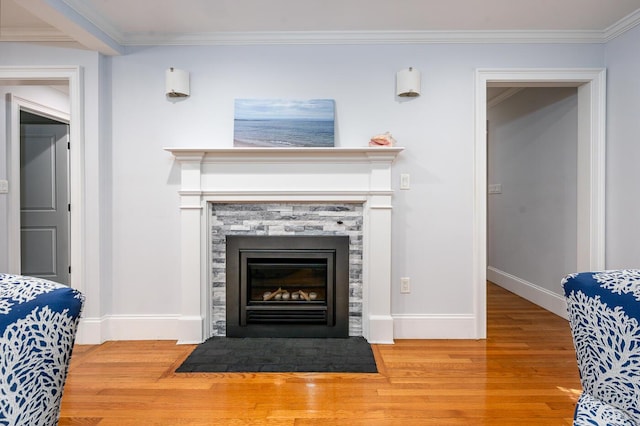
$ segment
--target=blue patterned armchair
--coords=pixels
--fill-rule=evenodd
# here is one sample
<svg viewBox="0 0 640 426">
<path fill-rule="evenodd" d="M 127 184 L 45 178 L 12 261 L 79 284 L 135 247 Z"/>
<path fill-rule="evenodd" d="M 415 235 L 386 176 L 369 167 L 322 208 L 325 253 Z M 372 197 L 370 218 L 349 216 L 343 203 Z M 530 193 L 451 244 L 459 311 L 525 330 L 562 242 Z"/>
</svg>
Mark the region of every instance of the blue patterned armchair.
<svg viewBox="0 0 640 426">
<path fill-rule="evenodd" d="M 0 274 L 0 426 L 53 426 L 57 424 L 64 385 L 84 298 L 81 293 L 64 285 L 41 279 L 16 275 Z"/>
<path fill-rule="evenodd" d="M 569 317 L 577 358 L 583 392 L 578 401 L 574 419 L 574 426 L 588 425 L 593 426 L 640 426 L 640 270 L 613 270 L 611 271 L 578 273 L 569 275 L 563 279 L 562 283 L 568 306 Z"/>
</svg>

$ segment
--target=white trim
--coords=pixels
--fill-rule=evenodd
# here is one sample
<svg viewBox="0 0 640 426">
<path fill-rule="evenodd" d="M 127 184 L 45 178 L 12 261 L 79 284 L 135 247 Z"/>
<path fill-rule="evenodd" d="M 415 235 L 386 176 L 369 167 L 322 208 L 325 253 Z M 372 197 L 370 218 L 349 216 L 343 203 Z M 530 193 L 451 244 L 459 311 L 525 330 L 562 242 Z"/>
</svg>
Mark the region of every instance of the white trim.
<svg viewBox="0 0 640 426">
<path fill-rule="evenodd" d="M 255 147 L 219 148 L 191 147 L 168 147 L 163 149 L 171 153 L 180 161 L 195 161 L 200 160 L 205 163 L 218 163 L 222 160 L 226 163 L 258 163 L 262 164 L 287 162 L 293 159 L 297 162 L 315 163 L 329 160 L 334 163 L 368 163 L 377 160 L 385 162 L 396 157 L 405 148 L 399 147 L 295 147 L 283 148 L 273 147 L 269 148 Z"/>
<path fill-rule="evenodd" d="M 342 199 L 353 202 L 354 199 L 365 200 L 367 196 L 391 196 L 394 192 L 379 190 L 364 191 L 356 189 L 333 191 L 329 189 L 304 191 L 300 190 L 293 191 L 279 190 L 266 191 L 246 190 L 230 191 L 232 190 L 212 190 L 202 191 L 196 194 L 192 191 L 179 191 L 179 195 L 202 195 L 208 197 L 224 199 L 226 202 L 243 201 L 250 197 L 255 201 L 270 201 L 274 198 L 282 197 L 282 199 L 290 200 L 293 196 L 298 201 L 314 201 L 319 197 L 330 197 L 332 201 L 337 201 Z M 184 205 L 180 208 L 202 208 L 198 205 Z"/>
<path fill-rule="evenodd" d="M 598 78 L 593 80 L 591 84 L 578 87 L 578 175 L 577 208 L 579 213 L 577 228 L 577 271 L 601 270 L 605 268 L 605 137 L 605 125 L 604 118 L 606 113 L 604 101 L 598 103 L 597 99 L 605 100 L 605 76 L 604 71 Z"/>
<path fill-rule="evenodd" d="M 578 116 L 579 173 L 582 177 L 578 190 L 579 207 L 578 230 L 578 270 L 604 270 L 605 218 L 605 116 L 606 95 L 605 91 L 606 71 L 602 69 L 476 69 L 475 118 L 474 193 L 473 268 L 473 299 L 477 338 L 486 337 L 487 214 L 487 199 L 486 94 L 487 84 L 519 85 L 533 83 L 537 85 L 562 85 L 578 87 Z"/>
<path fill-rule="evenodd" d="M 10 102 L 14 101 L 18 104 L 20 109 L 40 115 L 58 121 L 68 124 L 70 121 L 70 113 L 65 112 L 56 109 L 22 97 L 10 94 Z"/>
<path fill-rule="evenodd" d="M 85 0 L 63 0 L 66 4 L 97 28 L 99 29 L 116 42 L 121 45 L 122 45 L 126 35 L 121 31 L 115 25 L 96 9 L 92 3 Z"/>
<path fill-rule="evenodd" d="M 309 44 L 425 44 L 440 43 L 607 43 L 640 23 L 640 10 L 635 11 L 604 30 L 469 30 L 447 31 L 442 30 L 424 31 L 272 31 L 152 33 L 126 33 L 120 30 L 88 2 L 80 0 L 65 0 L 53 3 L 40 0 L 22 1 L 23 6 L 46 21 L 61 29 L 30 28 L 21 30 L 3 29 L 1 41 L 77 41 L 107 55 L 122 54 L 121 46 L 150 45 L 258 45 Z"/>
<path fill-rule="evenodd" d="M 473 276 L 472 289 L 472 300 L 476 324 L 475 329 L 475 338 L 486 338 L 486 289 L 487 239 L 486 235 L 487 221 L 487 148 L 486 144 L 487 132 L 487 103 L 486 99 L 487 89 L 487 80 L 477 69 L 476 74 L 475 115 L 475 139 L 474 162 L 474 195 L 472 257 L 472 272 Z"/>
<path fill-rule="evenodd" d="M 372 344 L 394 344 L 394 338 L 396 337 L 394 333 L 394 318 L 390 315 L 363 315 L 363 318 L 368 318 L 367 324 L 363 324 L 363 332 L 366 328 L 367 333 L 363 333 L 367 339 L 368 342 Z M 368 311 L 368 307 L 366 310 L 363 305 L 363 314 Z"/>
<path fill-rule="evenodd" d="M 68 81 L 69 87 L 70 115 L 69 130 L 71 143 L 70 158 L 70 201 L 72 208 L 70 231 L 70 262 L 72 269 L 70 281 L 71 286 L 86 294 L 84 260 L 84 211 L 84 154 L 82 84 L 82 70 L 79 66 L 25 67 L 19 67 L 1 66 L 0 71 L 0 80 L 20 81 L 37 80 L 55 80 Z M 7 172 L 13 181 L 12 185 L 14 189 L 9 200 L 9 216 L 12 222 L 9 224 L 10 240 L 9 254 L 10 268 L 16 270 L 16 258 L 10 254 L 15 248 L 15 242 L 19 240 L 19 178 L 14 181 L 15 173 L 19 174 L 19 168 L 16 172 L 15 164 L 19 164 L 19 153 L 9 151 L 7 168 Z M 15 128 L 16 123 L 9 123 L 11 139 L 18 133 Z M 15 235 L 16 219 L 18 226 L 18 236 Z M 14 148 L 9 143 L 8 149 L 15 152 Z M 17 205 L 18 211 L 17 220 L 15 210 Z M 20 267 L 18 255 L 17 271 Z"/>
<path fill-rule="evenodd" d="M 89 318 L 81 317 L 76 335 L 76 343 L 81 344 L 97 345 L 105 342 L 102 338 L 103 335 L 102 330 L 102 319 L 98 318 Z"/>
<path fill-rule="evenodd" d="M 505 30 L 485 30 L 475 31 L 468 31 L 279 31 L 180 33 L 163 34 L 129 33 L 121 43 L 126 46 L 143 45 L 268 45 L 291 44 L 396 44 L 491 43 L 604 43 L 604 32 L 599 30 L 531 31 Z"/>
<path fill-rule="evenodd" d="M 222 45 L 331 45 L 349 44 L 356 45 L 381 44 L 451 44 L 455 43 L 476 44 L 503 44 L 507 43 L 530 44 L 536 43 L 553 44 L 604 44 L 619 36 L 637 25 L 637 18 L 633 17 L 604 31 L 596 30 L 519 31 L 515 30 L 441 31 L 301 31 L 223 32 L 162 34 L 123 34 L 108 25 L 97 27 L 118 44 L 108 44 L 104 41 L 90 43 L 81 37 L 74 38 L 56 29 L 43 28 L 39 27 L 14 29 L 3 29 L 0 41 L 7 42 L 52 42 L 79 43 L 90 46 L 106 55 L 120 55 L 119 46 L 151 46 Z"/>
<path fill-rule="evenodd" d="M 71 37 L 54 28 L 44 27 L 32 27 L 10 28 L 4 27 L 0 33 L 0 42 L 76 42 Z"/>
<path fill-rule="evenodd" d="M 181 230 L 180 240 L 181 312 L 184 327 L 179 328 L 178 341 L 202 341 L 210 336 L 211 311 L 206 304 L 210 294 L 209 259 L 209 210 L 202 208 L 212 202 L 251 202 L 334 201 L 362 203 L 364 207 L 363 242 L 363 336 L 373 343 L 393 343 L 393 319 L 391 315 L 391 199 L 393 192 L 391 188 L 391 166 L 396 157 L 404 148 L 233 148 L 166 148 L 180 164 L 181 172 L 180 202 Z M 281 188 L 291 187 L 291 181 L 297 186 L 285 191 Z"/>
<path fill-rule="evenodd" d="M 179 315 L 106 315 L 99 318 L 82 319 L 77 334 L 77 339 L 82 339 L 85 344 L 99 344 L 111 340 L 175 340 L 180 324 L 181 319 Z M 96 339 L 97 336 L 101 336 L 101 339 Z M 196 343 L 194 342 L 180 342 L 183 343 Z"/>
<path fill-rule="evenodd" d="M 197 329 L 197 324 L 202 323 L 202 318 L 198 317 L 190 318 L 184 318 L 179 315 L 107 315 L 102 317 L 86 318 L 81 318 L 76 336 L 76 341 L 82 344 L 99 344 L 111 340 L 176 340 L 181 331 Z M 201 342 L 199 333 L 196 337 L 181 339 L 176 343 L 180 344 L 196 344 Z"/>
<path fill-rule="evenodd" d="M 472 339 L 476 338 L 476 321 L 474 315 L 470 314 L 450 315 L 393 314 L 394 336 L 397 339 Z"/>
<path fill-rule="evenodd" d="M 547 289 L 505 272 L 493 267 L 487 267 L 487 279 L 499 286 L 549 311 L 563 318 L 568 319 L 567 309 L 567 305 L 564 297 Z M 558 289 L 560 289 L 560 280 L 558 280 Z"/>
<path fill-rule="evenodd" d="M 196 344 L 201 342 L 199 333 L 188 338 L 184 334 L 188 334 L 202 326 L 203 318 L 199 316 L 187 318 L 179 315 L 107 315 L 99 318 L 82 318 L 78 330 L 77 339 L 85 344 L 99 344 L 109 340 L 175 340 L 179 336 L 178 344 Z M 384 329 L 380 336 L 371 336 L 369 342 L 377 344 L 392 344 L 394 339 L 388 340 L 389 336 L 399 339 L 437 339 L 441 338 L 466 339 L 474 337 L 473 330 L 474 319 L 472 315 L 428 315 L 396 314 L 398 315 L 370 316 L 371 320 L 375 322 L 374 330 Z"/>
<path fill-rule="evenodd" d="M 607 28 L 604 32 L 603 42 L 608 42 L 630 30 L 639 24 L 640 24 L 640 9 L 638 9 Z"/>
<path fill-rule="evenodd" d="M 30 13 L 61 32 L 86 48 L 99 52 L 105 55 L 118 55 L 124 53 L 123 47 L 111 38 L 101 29 L 89 21 L 63 0 L 21 0 L 19 5 Z"/>
</svg>

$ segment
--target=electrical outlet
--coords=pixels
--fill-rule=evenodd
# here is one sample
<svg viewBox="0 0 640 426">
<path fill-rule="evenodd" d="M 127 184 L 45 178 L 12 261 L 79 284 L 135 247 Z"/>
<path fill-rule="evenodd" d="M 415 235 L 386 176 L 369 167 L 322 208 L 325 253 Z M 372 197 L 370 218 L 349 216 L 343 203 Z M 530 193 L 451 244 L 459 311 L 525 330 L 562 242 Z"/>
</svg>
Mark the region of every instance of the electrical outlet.
<svg viewBox="0 0 640 426">
<path fill-rule="evenodd" d="M 9 191 L 9 184 L 7 180 L 0 180 L 0 194 L 7 194 Z"/>
<path fill-rule="evenodd" d="M 400 279 L 400 292 L 403 293 L 410 293 L 410 278 L 408 277 L 403 277 L 401 278 Z"/>
</svg>

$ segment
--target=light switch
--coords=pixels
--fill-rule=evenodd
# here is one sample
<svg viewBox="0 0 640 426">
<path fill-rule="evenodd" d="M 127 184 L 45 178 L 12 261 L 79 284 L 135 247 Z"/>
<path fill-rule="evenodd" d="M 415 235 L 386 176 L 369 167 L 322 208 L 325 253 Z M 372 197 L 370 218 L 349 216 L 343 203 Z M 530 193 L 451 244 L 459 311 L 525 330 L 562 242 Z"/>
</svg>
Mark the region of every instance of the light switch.
<svg viewBox="0 0 640 426">
<path fill-rule="evenodd" d="M 401 174 L 400 177 L 400 189 L 410 189 L 410 175 L 408 174 Z"/>
<path fill-rule="evenodd" d="M 501 194 L 502 192 L 502 188 L 501 184 L 490 184 L 488 189 L 488 193 L 491 194 Z"/>
<path fill-rule="evenodd" d="M 0 194 L 7 194 L 9 191 L 9 187 L 8 180 L 0 180 Z"/>
</svg>

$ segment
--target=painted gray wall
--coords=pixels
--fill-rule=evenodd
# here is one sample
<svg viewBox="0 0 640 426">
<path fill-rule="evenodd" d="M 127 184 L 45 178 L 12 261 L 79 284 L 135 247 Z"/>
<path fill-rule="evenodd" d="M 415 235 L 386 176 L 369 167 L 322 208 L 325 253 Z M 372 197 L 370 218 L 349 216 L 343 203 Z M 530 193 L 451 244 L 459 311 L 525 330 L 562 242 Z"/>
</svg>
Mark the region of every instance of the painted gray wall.
<svg viewBox="0 0 640 426">
<path fill-rule="evenodd" d="M 125 318 L 174 315 L 180 313 L 180 274 L 175 262 L 179 259 L 180 223 L 178 204 L 179 168 L 163 147 L 174 146 L 232 147 L 234 99 L 243 97 L 332 98 L 336 100 L 337 145 L 346 147 L 365 146 L 372 135 L 389 130 L 405 149 L 394 166 L 394 196 L 392 256 L 392 310 L 393 314 L 449 315 L 473 313 L 472 284 L 473 280 L 474 108 L 474 71 L 478 68 L 517 68 L 604 67 L 604 44 L 453 44 L 403 45 L 216 46 L 131 47 L 121 56 L 106 59 L 93 52 L 0 42 L 0 65 L 82 64 L 85 86 L 84 101 L 87 217 L 85 241 L 87 248 L 86 270 L 91 291 L 84 314 L 97 320 L 107 315 Z M 191 98 L 170 103 L 164 96 L 164 72 L 171 66 L 191 71 Z M 422 97 L 408 100 L 394 97 L 395 72 L 412 65 L 422 72 Z M 411 277 L 412 294 L 399 294 L 399 277 Z M 404 172 L 411 175 L 411 190 L 399 190 L 399 175 Z"/>
<path fill-rule="evenodd" d="M 640 268 L 640 174 L 639 170 L 640 154 L 640 59 L 636 53 L 640 44 L 640 27 L 636 27 L 606 45 L 606 61 L 608 69 L 607 80 L 607 176 L 606 189 L 607 193 L 606 226 L 607 237 L 606 244 L 606 263 L 608 269 L 625 268 Z"/>
<path fill-rule="evenodd" d="M 576 270 L 577 242 L 577 88 L 527 88 L 488 110 L 487 115 L 489 121 L 488 156 L 489 169 L 488 183 L 502 185 L 502 193 L 488 195 L 488 266 L 560 295 L 559 278 Z"/>
<path fill-rule="evenodd" d="M 113 158 L 115 171 L 113 185 L 113 249 L 114 314 L 177 312 L 179 272 L 172 261 L 179 258 L 178 169 L 171 156 L 161 148 L 171 146 L 231 147 L 233 135 L 233 103 L 235 98 L 331 98 L 336 100 L 338 146 L 366 146 L 371 135 L 389 130 L 405 149 L 394 166 L 394 197 L 392 255 L 392 313 L 439 315 L 473 313 L 473 264 L 474 70 L 479 67 L 598 67 L 603 65 L 602 45 L 409 45 L 339 46 L 233 46 L 145 47 L 129 49 L 128 54 L 113 58 Z M 172 66 L 191 71 L 191 98 L 172 103 L 164 97 L 164 70 Z M 406 102 L 394 96 L 395 71 L 410 65 L 422 70 L 422 96 Z M 399 277 L 411 277 L 412 294 L 399 294 Z M 410 173 L 412 188 L 407 191 L 399 191 L 399 173 Z"/>
</svg>

